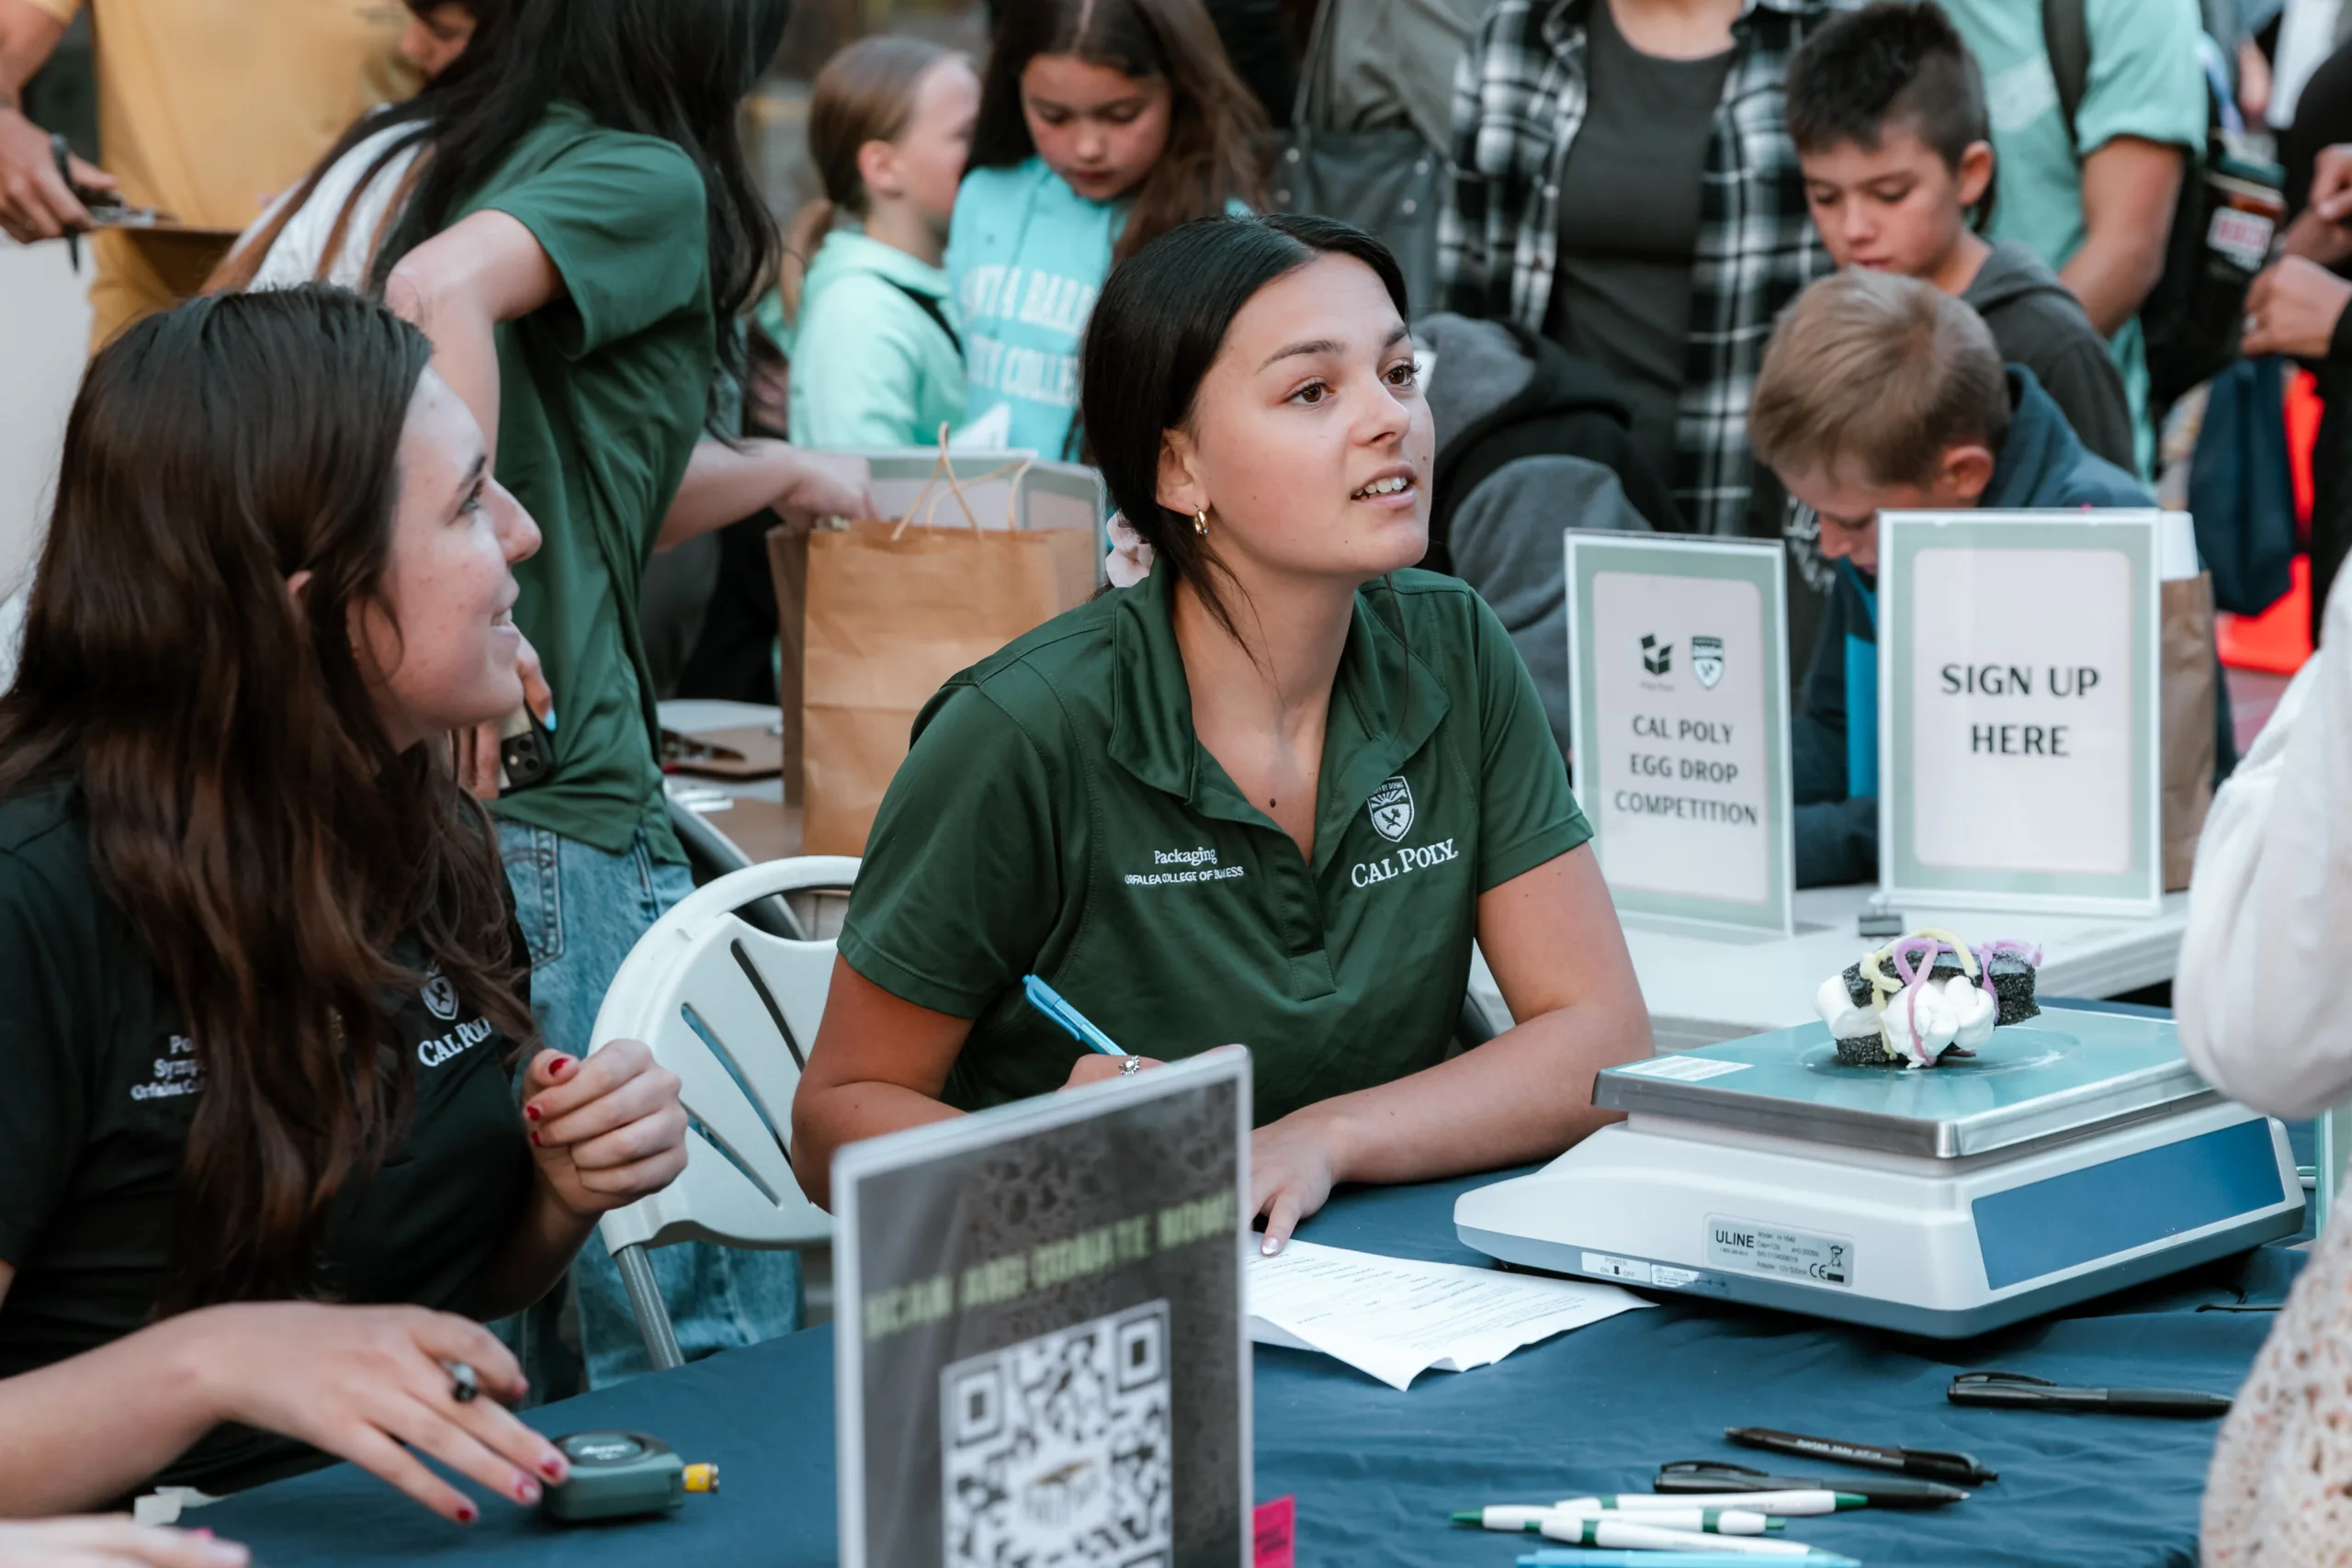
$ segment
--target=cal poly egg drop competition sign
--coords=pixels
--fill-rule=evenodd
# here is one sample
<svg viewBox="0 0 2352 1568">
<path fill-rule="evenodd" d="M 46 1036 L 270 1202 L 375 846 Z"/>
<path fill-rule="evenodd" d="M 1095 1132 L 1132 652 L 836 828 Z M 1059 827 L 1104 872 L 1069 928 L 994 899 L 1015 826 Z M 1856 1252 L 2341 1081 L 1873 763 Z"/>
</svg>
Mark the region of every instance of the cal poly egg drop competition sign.
<svg viewBox="0 0 2352 1568">
<path fill-rule="evenodd" d="M 1881 513 L 1878 607 L 1881 881 L 1896 902 L 2089 913 L 2154 913 L 2161 905 L 2163 874 L 2160 808 L 2160 574 L 2156 510 Z"/>
<path fill-rule="evenodd" d="M 1566 536 L 1574 777 L 1617 908 L 1623 916 L 1762 936 L 1791 935 L 1792 887 L 1788 676 L 1781 551 L 1778 545 L 1569 530 Z"/>
</svg>

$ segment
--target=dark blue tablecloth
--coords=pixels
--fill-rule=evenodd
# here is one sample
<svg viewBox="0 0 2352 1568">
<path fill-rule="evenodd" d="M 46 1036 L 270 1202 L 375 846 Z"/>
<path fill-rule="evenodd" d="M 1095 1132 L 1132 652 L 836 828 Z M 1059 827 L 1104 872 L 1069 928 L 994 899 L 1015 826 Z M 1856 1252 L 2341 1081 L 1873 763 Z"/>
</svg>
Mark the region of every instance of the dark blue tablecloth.
<svg viewBox="0 0 2352 1568">
<path fill-rule="evenodd" d="M 2199 1498 L 2217 1423 L 1962 1410 L 1942 1396 L 1954 1370 L 1999 1367 L 2075 1382 L 2234 1389 L 2274 1319 L 2270 1313 L 2209 1309 L 2278 1303 L 2301 1256 L 2277 1246 L 2050 1319 L 1959 1345 L 1935 1344 L 1757 1311 L 1667 1299 L 1464 1374 L 1427 1374 L 1401 1394 L 1324 1357 L 1261 1347 L 1255 1378 L 1258 1496 L 1297 1495 L 1301 1564 L 1321 1568 L 1510 1567 L 1519 1541 L 1447 1527 L 1452 1508 L 1647 1488 L 1658 1462 L 1715 1457 L 1764 1462 L 1723 1443 L 1725 1425 L 1763 1425 L 1848 1438 L 1973 1450 L 2002 1477 L 1968 1503 L 1932 1513 L 1867 1513 L 1798 1522 L 1792 1534 L 1880 1565 L 2062 1564 L 2077 1568 L 2193 1564 Z M 470 1529 L 443 1523 L 367 1475 L 338 1466 L 205 1509 L 199 1522 L 252 1545 L 267 1568 L 455 1559 L 503 1567 L 667 1563 L 812 1568 L 835 1562 L 831 1333 L 820 1328 L 528 1414 L 543 1430 L 637 1427 L 723 1469 L 724 1490 L 668 1520 L 563 1529 L 495 1500 Z M 1454 1240 L 1450 1211 L 1462 1181 L 1342 1194 L 1301 1234 L 1330 1245 L 1436 1260 L 1483 1262 Z"/>
</svg>

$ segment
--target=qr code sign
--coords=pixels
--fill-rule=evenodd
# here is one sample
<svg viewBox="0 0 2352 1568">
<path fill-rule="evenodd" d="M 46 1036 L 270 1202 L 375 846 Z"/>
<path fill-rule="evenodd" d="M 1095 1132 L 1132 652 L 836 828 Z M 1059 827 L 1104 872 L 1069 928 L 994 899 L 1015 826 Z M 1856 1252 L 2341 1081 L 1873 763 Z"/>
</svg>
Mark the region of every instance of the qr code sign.
<svg viewBox="0 0 2352 1568">
<path fill-rule="evenodd" d="M 941 1374 L 945 1568 L 1166 1568 L 1170 1560 L 1172 1517 L 1168 1303 L 1163 1300 L 1061 1329 L 948 1366 Z"/>
</svg>

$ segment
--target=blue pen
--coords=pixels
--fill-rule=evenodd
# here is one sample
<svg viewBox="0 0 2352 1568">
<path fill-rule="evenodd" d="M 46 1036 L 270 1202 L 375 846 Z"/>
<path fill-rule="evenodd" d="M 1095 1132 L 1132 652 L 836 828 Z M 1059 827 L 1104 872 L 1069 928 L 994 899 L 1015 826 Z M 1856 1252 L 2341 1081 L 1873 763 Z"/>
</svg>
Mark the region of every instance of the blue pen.
<svg viewBox="0 0 2352 1568">
<path fill-rule="evenodd" d="M 1081 1043 L 1097 1053 L 1115 1057 L 1130 1055 L 1036 975 L 1025 976 L 1023 983 L 1027 1001 Z"/>
<path fill-rule="evenodd" d="M 1746 1561 L 1730 1552 L 1624 1551 L 1585 1549 L 1544 1550 L 1518 1556 L 1518 1568 L 1728 1568 L 1732 1562 Z M 1764 1561 L 1802 1564 L 1806 1568 L 1861 1568 L 1859 1560 L 1816 1550 L 1801 1556 L 1774 1557 Z"/>
</svg>

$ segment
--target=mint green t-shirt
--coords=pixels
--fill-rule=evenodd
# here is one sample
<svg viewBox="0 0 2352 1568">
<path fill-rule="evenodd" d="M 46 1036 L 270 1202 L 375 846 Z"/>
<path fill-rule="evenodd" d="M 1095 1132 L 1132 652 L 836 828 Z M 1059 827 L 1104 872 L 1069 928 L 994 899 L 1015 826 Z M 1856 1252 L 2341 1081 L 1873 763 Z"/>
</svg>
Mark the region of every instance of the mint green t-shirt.
<svg viewBox="0 0 2352 1568">
<path fill-rule="evenodd" d="M 1079 348 L 1130 209 L 1127 201 L 1096 202 L 1080 196 L 1040 158 L 1034 156 L 1014 166 L 972 168 L 958 187 L 945 262 L 964 330 L 967 380 L 967 420 L 977 422 L 1001 405 L 1010 415 L 1009 447 L 1033 449 L 1047 459 L 1075 458 Z M 1234 199 L 1226 204 L 1228 215 L 1248 216 L 1247 205 Z"/>
<path fill-rule="evenodd" d="M 501 818 L 538 826 L 615 854 L 626 852 L 641 827 L 659 859 L 684 861 L 663 808 L 653 686 L 639 629 L 639 588 L 666 513 L 700 434 L 716 366 L 703 182 L 693 162 L 667 141 L 601 128 L 575 105 L 557 103 L 457 215 L 502 210 L 528 228 L 562 279 L 564 298 L 495 330 L 502 392 L 495 473 L 540 525 L 542 547 L 514 570 L 522 592 L 514 616 L 542 659 L 556 700 L 555 769 L 546 783 L 503 796 L 492 807 Z"/>
<path fill-rule="evenodd" d="M 2194 158 L 2204 147 L 2208 96 L 2198 49 L 2201 29 L 2197 0 L 2084 0 L 2091 63 L 2071 144 L 2044 44 L 2039 0 L 1943 0 L 1943 5 L 1978 60 L 1984 80 L 1997 166 L 1992 239 L 2021 241 L 2055 271 L 2069 262 L 2086 240 L 2079 160 L 2120 135 L 2178 146 Z M 2125 379 L 2144 476 L 2154 455 L 2143 333 L 2135 319 L 2111 339 L 2110 349 Z"/>
</svg>

